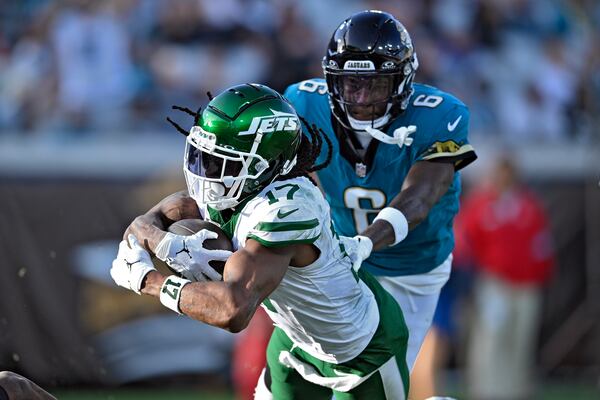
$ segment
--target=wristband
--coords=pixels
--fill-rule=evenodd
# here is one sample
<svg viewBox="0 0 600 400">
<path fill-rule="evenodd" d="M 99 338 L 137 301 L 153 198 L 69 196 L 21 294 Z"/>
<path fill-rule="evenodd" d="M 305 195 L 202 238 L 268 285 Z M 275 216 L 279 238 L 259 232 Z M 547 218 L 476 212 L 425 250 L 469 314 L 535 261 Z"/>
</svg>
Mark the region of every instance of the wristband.
<svg viewBox="0 0 600 400">
<path fill-rule="evenodd" d="M 401 211 L 395 208 L 391 207 L 386 207 L 381 210 L 375 218 L 373 222 L 380 220 L 384 220 L 388 222 L 393 228 L 395 235 L 395 239 L 394 243 L 389 246 L 393 246 L 399 243 L 406 238 L 409 228 L 407 219 Z"/>
<path fill-rule="evenodd" d="M 177 276 L 176 275 L 172 275 L 167 277 L 160 289 L 160 301 L 163 305 L 179 314 L 183 314 L 182 313 L 179 307 L 179 302 L 183 288 L 186 284 L 191 283 L 191 281 Z"/>
</svg>

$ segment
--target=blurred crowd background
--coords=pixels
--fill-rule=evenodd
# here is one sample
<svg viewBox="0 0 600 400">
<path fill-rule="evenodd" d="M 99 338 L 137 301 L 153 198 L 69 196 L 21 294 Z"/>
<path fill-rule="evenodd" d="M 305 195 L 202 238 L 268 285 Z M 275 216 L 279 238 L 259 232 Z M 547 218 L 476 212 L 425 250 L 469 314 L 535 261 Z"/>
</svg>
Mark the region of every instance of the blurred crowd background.
<svg viewBox="0 0 600 400">
<path fill-rule="evenodd" d="M 486 398 L 472 382 L 497 384 L 501 391 L 487 398 L 596 398 L 600 398 L 600 118 L 600 3 L 596 0 L 218 0 L 0 0 L 0 255 L 0 368 L 18 371 L 69 398 L 84 398 L 70 388 L 94 388 L 119 384 L 162 387 L 201 386 L 227 391 L 259 370 L 248 359 L 259 360 L 268 324 L 259 321 L 246 333 L 250 346 L 239 350 L 230 335 L 173 315 L 158 304 L 116 289 L 107 272 L 126 224 L 165 195 L 184 187 L 181 171 L 183 140 L 165 120 L 174 104 L 194 109 L 208 102 L 207 94 L 241 82 L 262 82 L 282 91 L 293 82 L 322 76 L 321 61 L 331 34 L 343 19 L 363 9 L 382 9 L 395 15 L 410 31 L 420 62 L 415 81 L 434 85 L 459 97 L 471 108 L 471 137 L 480 158 L 464 172 L 464 208 L 457 223 L 458 239 L 454 273 L 441 298 L 433 336 L 427 341 L 429 367 L 421 373 L 422 385 L 450 394 Z M 563 381 L 584 389 L 569 391 L 560 385 L 551 397 L 548 391 Z M 232 351 L 236 365 L 231 372 Z"/>
<path fill-rule="evenodd" d="M 497 136 L 507 141 L 596 141 L 594 129 L 599 119 L 600 57 L 598 50 L 600 6 L 595 0 L 497 0 L 351 1 L 223 0 L 180 0 L 173 2 L 158 0 L 25 0 L 1 2 L 0 16 L 0 131 L 20 135 L 108 134 L 115 131 L 164 131 L 163 116 L 173 102 L 192 105 L 206 102 L 206 90 L 217 92 L 235 83 L 251 81 L 266 83 L 279 90 L 296 81 L 322 75 L 320 63 L 329 36 L 342 19 L 359 9 L 384 9 L 399 17 L 412 35 L 421 63 L 417 78 L 455 94 L 472 108 L 472 133 Z"/>
</svg>

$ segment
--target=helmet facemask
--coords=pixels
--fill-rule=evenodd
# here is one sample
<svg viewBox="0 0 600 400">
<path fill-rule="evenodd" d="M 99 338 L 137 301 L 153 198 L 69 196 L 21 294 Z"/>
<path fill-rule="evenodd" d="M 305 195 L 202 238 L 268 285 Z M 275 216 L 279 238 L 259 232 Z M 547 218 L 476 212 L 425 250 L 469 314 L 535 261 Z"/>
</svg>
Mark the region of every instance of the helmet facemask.
<svg viewBox="0 0 600 400">
<path fill-rule="evenodd" d="M 324 71 L 335 116 L 342 125 L 359 133 L 364 132 L 366 128 L 380 128 L 386 125 L 402 110 L 406 107 L 408 99 L 412 91 L 412 83 L 415 67 L 409 61 L 402 69 L 384 70 L 360 71 L 332 68 L 331 63 L 327 66 L 324 59 Z"/>
<path fill-rule="evenodd" d="M 197 203 L 208 205 L 217 210 L 222 210 L 234 207 L 240 203 L 249 186 L 269 168 L 269 163 L 256 152 L 262 138 L 262 134 L 258 133 L 249 152 L 244 152 L 216 144 L 217 139 L 214 133 L 207 132 L 198 126 L 193 126 L 186 142 L 184 165 L 184 172 L 189 193 L 191 197 L 195 199 Z"/>
<path fill-rule="evenodd" d="M 348 71 L 330 72 L 333 91 L 332 96 L 346 114 L 351 125 L 354 129 L 363 130 L 367 126 L 378 128 L 386 124 L 389 119 L 389 112 L 397 94 L 395 93 L 396 81 L 400 79 L 399 74 L 383 74 Z"/>
</svg>

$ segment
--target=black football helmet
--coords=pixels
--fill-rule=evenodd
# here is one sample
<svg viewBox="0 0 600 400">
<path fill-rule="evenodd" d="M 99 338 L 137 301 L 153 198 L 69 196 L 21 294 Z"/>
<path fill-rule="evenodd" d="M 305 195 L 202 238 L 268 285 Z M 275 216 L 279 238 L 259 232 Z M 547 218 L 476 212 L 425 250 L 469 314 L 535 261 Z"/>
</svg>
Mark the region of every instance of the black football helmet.
<svg viewBox="0 0 600 400">
<path fill-rule="evenodd" d="M 345 128 L 360 132 L 368 128 L 382 128 L 390 122 L 407 107 L 409 98 L 413 91 L 412 82 L 418 63 L 411 39 L 406 29 L 395 17 L 388 13 L 374 10 L 368 10 L 353 15 L 341 23 L 334 33 L 329 43 L 326 56 L 323 58 L 322 65 L 328 88 L 330 104 L 334 116 Z"/>
</svg>

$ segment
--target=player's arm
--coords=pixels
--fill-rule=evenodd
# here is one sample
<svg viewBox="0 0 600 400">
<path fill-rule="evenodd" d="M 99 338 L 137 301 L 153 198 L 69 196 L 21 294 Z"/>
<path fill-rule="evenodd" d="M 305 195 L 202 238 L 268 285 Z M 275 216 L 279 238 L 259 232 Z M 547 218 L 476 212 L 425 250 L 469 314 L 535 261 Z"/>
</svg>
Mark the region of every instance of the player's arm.
<svg viewBox="0 0 600 400">
<path fill-rule="evenodd" d="M 433 131 L 438 133 L 431 138 L 435 141 L 427 143 L 427 147 L 418 146 L 418 160 L 410 169 L 397 196 L 392 199 L 388 206 L 380 211 L 372 224 L 361 234 L 371 239 L 374 251 L 399 243 L 405 238 L 409 231 L 419 225 L 428 215 L 431 209 L 447 191 L 453 181 L 455 172 L 474 161 L 477 157 L 473 148 L 469 143 L 467 138 L 469 119 L 468 109 L 462 103 L 454 101 Z"/>
<path fill-rule="evenodd" d="M 56 398 L 41 388 L 36 384 L 30 380 L 18 374 L 8 371 L 2 371 L 0 374 L 0 400 L 8 399 L 9 400 L 56 400 Z"/>
<path fill-rule="evenodd" d="M 162 200 L 147 212 L 135 218 L 126 230 L 124 234 L 124 240 L 130 233 L 135 235 L 144 245 L 149 250 L 154 252 L 156 247 L 166 234 L 166 228 L 174 222 L 184 219 L 195 218 L 201 218 L 197 204 L 188 194 L 187 190 L 173 193 Z"/>
<path fill-rule="evenodd" d="M 311 247 L 307 245 L 296 245 L 272 248 L 263 246 L 254 240 L 248 239 L 245 247 L 232 254 L 227 261 L 224 272 L 223 281 L 196 282 L 187 284 L 183 287 L 179 301 L 179 308 L 181 312 L 197 320 L 234 332 L 239 332 L 245 328 L 254 314 L 256 309 L 260 304 L 279 284 L 286 272 L 288 267 L 303 251 L 298 251 L 300 247 Z M 141 292 L 160 298 L 160 291 L 164 290 L 166 277 L 155 271 L 151 271 L 142 284 Z"/>
<path fill-rule="evenodd" d="M 447 191 L 454 178 L 455 168 L 452 162 L 419 161 L 412 166 L 403 183 L 400 193 L 394 197 L 388 206 L 400 211 L 406 219 L 408 230 L 413 229 L 426 218 L 431 209 Z M 396 242 L 396 232 L 392 224 L 385 219 L 377 219 L 360 235 L 369 237 L 373 243 L 373 250 L 378 250 L 386 247 Z"/>
<path fill-rule="evenodd" d="M 433 132 L 438 132 L 433 142 L 423 143 L 419 145 L 417 162 L 410 169 L 397 196 L 392 199 L 388 206 L 381 210 L 367 229 L 354 237 L 343 239 L 344 245 L 353 262 L 353 268 L 360 268 L 361 262 L 367 258 L 373 250 L 379 250 L 391 245 L 395 245 L 405 239 L 409 231 L 419 225 L 428 215 L 432 208 L 448 190 L 453 181 L 454 173 L 473 162 L 477 157 L 467 138 L 469 117 L 468 109 L 461 102 L 454 102 Z"/>
</svg>

